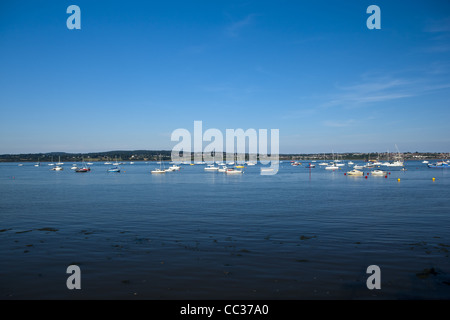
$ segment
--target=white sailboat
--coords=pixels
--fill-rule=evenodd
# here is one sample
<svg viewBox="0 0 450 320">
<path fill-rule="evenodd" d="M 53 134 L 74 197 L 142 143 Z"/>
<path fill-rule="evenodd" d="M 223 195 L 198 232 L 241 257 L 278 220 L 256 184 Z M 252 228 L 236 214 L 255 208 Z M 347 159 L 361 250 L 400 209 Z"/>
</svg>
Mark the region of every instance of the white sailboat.
<svg viewBox="0 0 450 320">
<path fill-rule="evenodd" d="M 152 174 L 165 174 L 166 172 L 167 171 L 163 170 L 161 166 L 162 166 L 161 155 L 160 156 L 160 161 L 156 163 L 159 163 L 160 164 L 160 168 L 157 168 L 151 171 Z"/>
<path fill-rule="evenodd" d="M 218 172 L 226 172 L 228 168 L 226 167 L 228 166 L 224 165 L 222 167 L 218 169 Z"/>
<path fill-rule="evenodd" d="M 325 170 L 331 170 L 335 171 L 333 170 L 338 170 L 339 168 L 334 162 L 333 163 L 325 167 Z"/>
<path fill-rule="evenodd" d="M 218 171 L 219 169 L 219 167 L 217 167 L 213 164 L 208 164 L 210 165 L 206 165 L 208 166 L 204 168 L 205 171 L 214 172 Z"/>
<path fill-rule="evenodd" d="M 395 145 L 395 146 L 397 150 L 397 156 L 395 161 L 391 162 L 388 161 L 388 162 L 383 163 L 384 166 L 393 167 L 403 167 L 404 165 L 404 163 L 401 155 L 398 149 L 397 145 Z M 389 152 L 388 153 L 389 155 Z"/>
<path fill-rule="evenodd" d="M 234 168 L 226 168 L 228 169 L 224 172 L 228 175 L 232 175 L 241 174 L 243 173 L 243 170 L 241 169 L 239 170 L 236 168 L 237 166 Z M 232 161 L 233 165 L 235 162 L 237 165 L 237 155 L 235 155 L 235 158 L 233 162 Z M 241 167 L 243 166 L 238 166 Z"/>
</svg>

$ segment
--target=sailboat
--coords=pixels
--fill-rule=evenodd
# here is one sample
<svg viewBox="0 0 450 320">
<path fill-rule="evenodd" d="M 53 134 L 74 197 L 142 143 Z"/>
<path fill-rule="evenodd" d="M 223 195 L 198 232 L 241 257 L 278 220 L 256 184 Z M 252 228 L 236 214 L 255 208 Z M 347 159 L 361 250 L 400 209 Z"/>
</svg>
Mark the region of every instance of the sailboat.
<svg viewBox="0 0 450 320">
<path fill-rule="evenodd" d="M 332 171 L 337 170 L 340 168 L 335 164 L 337 163 L 333 162 L 332 163 L 324 168 L 327 170 L 334 170 Z"/>
<path fill-rule="evenodd" d="M 218 169 L 218 172 L 226 172 L 228 168 L 226 167 L 228 166 L 224 165 L 222 167 Z"/>
<path fill-rule="evenodd" d="M 216 172 L 220 169 L 219 168 L 218 166 L 215 166 L 215 152 L 214 150 L 214 155 L 212 163 L 208 164 L 204 169 L 206 171 L 212 172 Z"/>
<path fill-rule="evenodd" d="M 383 163 L 384 166 L 393 167 L 403 167 L 404 165 L 404 163 L 401 156 L 397 146 L 396 144 L 395 146 L 397 150 L 398 155 L 397 156 L 397 160 L 396 160 L 392 162 Z"/>
<path fill-rule="evenodd" d="M 39 159 L 41 158 L 38 158 L 38 162 L 33 166 L 37 167 L 41 166 L 40 165 Z"/>
<path fill-rule="evenodd" d="M 332 161 L 329 165 L 324 168 L 327 170 L 337 170 L 340 168 L 337 165 L 337 164 L 334 157 L 334 151 L 332 151 L 333 157 Z"/>
<path fill-rule="evenodd" d="M 160 164 L 160 168 L 157 168 L 151 171 L 152 174 L 164 174 L 167 172 L 161 168 L 162 163 L 161 158 L 161 154 L 160 157 L 160 161 L 156 163 L 159 163 Z"/>
<path fill-rule="evenodd" d="M 64 162 L 63 164 L 60 160 L 60 155 L 59 158 L 57 165 L 60 166 L 64 164 Z"/>
<path fill-rule="evenodd" d="M 322 162 L 317 165 L 322 166 L 328 166 L 328 163 L 324 161 L 326 161 L 325 153 L 324 155 L 323 153 L 323 162 Z"/>
<path fill-rule="evenodd" d="M 113 167 L 107 170 L 107 172 L 111 172 L 120 173 L 119 163 L 117 162 L 117 158 L 115 164 L 114 162 L 115 167 Z"/>
<path fill-rule="evenodd" d="M 215 163 L 211 164 L 207 165 L 208 166 L 203 169 L 206 171 L 210 171 L 214 172 L 219 170 L 219 167 L 217 167 L 213 164 Z"/>
<path fill-rule="evenodd" d="M 90 169 L 86 164 L 84 161 L 84 158 L 82 161 L 82 165 L 84 165 L 80 168 L 76 168 L 75 171 L 76 172 L 82 173 L 85 172 L 89 172 L 90 170 Z"/>
<path fill-rule="evenodd" d="M 113 167 L 107 170 L 107 172 L 118 173 L 120 173 L 120 169 L 119 166 L 115 166 L 117 167 Z"/>
<path fill-rule="evenodd" d="M 228 169 L 224 172 L 227 174 L 231 175 L 238 174 L 242 174 L 243 172 L 242 168 L 241 170 L 236 170 L 237 166 L 234 168 L 226 168 Z M 233 163 L 237 163 L 237 154 L 236 157 L 235 161 L 233 161 Z"/>
<path fill-rule="evenodd" d="M 64 168 L 60 165 L 64 164 L 60 162 L 60 158 L 59 156 L 59 160 L 57 164 L 57 165 L 50 169 L 50 170 L 57 171 L 62 171 L 63 169 Z M 52 163 L 51 165 L 53 165 Z"/>
<path fill-rule="evenodd" d="M 167 169 L 164 170 L 167 172 L 178 171 L 180 170 L 180 166 L 175 165 L 177 164 L 172 164 L 172 166 L 171 166 Z"/>
</svg>

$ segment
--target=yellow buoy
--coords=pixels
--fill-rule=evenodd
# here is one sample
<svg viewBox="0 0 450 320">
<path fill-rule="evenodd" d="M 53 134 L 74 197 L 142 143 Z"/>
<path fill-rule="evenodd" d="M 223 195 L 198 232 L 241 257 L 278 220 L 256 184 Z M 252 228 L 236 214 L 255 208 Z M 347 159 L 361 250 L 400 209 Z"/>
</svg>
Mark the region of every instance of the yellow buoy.
<svg viewBox="0 0 450 320">
<path fill-rule="evenodd" d="M 432 179 L 433 183 L 435 180 L 434 176 Z"/>
<path fill-rule="evenodd" d="M 402 179 L 398 178 L 398 182 L 400 182 L 400 180 Z"/>
</svg>

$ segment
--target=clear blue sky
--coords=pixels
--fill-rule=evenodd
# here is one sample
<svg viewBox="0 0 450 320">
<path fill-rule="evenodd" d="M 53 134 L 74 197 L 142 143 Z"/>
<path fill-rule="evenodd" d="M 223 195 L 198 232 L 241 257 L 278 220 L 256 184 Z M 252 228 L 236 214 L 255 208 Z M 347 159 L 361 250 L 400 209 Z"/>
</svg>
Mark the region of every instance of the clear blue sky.
<svg viewBox="0 0 450 320">
<path fill-rule="evenodd" d="M 310 153 L 395 150 L 395 144 L 403 151 L 425 151 L 450 152 L 450 2 L 443 0 L 417 1 L 229 1 L 194 0 L 172 1 L 39 1 L 0 1 L 0 153 L 18 153 L 59 151 L 72 152 L 147 149 L 171 149 L 176 143 L 170 141 L 170 135 L 177 127 L 193 131 L 194 120 L 202 120 L 204 128 L 231 129 L 280 129 L 280 153 Z M 81 7 L 81 30 L 68 30 L 66 9 L 71 3 Z M 368 30 L 366 8 L 372 4 L 381 7 L 381 30 Z"/>
</svg>

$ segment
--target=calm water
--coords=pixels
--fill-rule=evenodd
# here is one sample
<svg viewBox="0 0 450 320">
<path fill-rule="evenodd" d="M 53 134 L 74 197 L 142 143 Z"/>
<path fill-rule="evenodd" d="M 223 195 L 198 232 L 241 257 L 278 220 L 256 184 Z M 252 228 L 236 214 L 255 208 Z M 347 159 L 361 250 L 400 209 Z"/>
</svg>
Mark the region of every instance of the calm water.
<svg viewBox="0 0 450 320">
<path fill-rule="evenodd" d="M 331 173 L 320 167 L 311 170 L 284 162 L 276 176 L 259 176 L 259 165 L 246 168 L 243 176 L 227 176 L 221 173 L 204 172 L 202 165 L 184 165 L 180 171 L 159 175 L 150 175 L 150 170 L 160 165 L 140 163 L 123 165 L 121 174 L 106 173 L 107 165 L 94 164 L 90 173 L 76 173 L 70 170 L 71 163 L 64 165 L 64 172 L 51 171 L 45 163 L 39 168 L 27 163 L 20 167 L 12 163 L 0 164 L 0 299 L 51 299 L 55 298 L 118 299 L 440 299 L 450 299 L 450 169 L 430 169 L 420 162 L 407 162 L 405 173 L 396 168 L 386 168 L 391 174 L 387 177 L 350 177 L 343 174 L 349 167 Z M 66 268 L 74 263 L 81 268 L 81 290 L 68 290 Z M 381 290 L 369 290 L 366 286 L 368 265 L 378 265 L 381 269 Z"/>
</svg>

